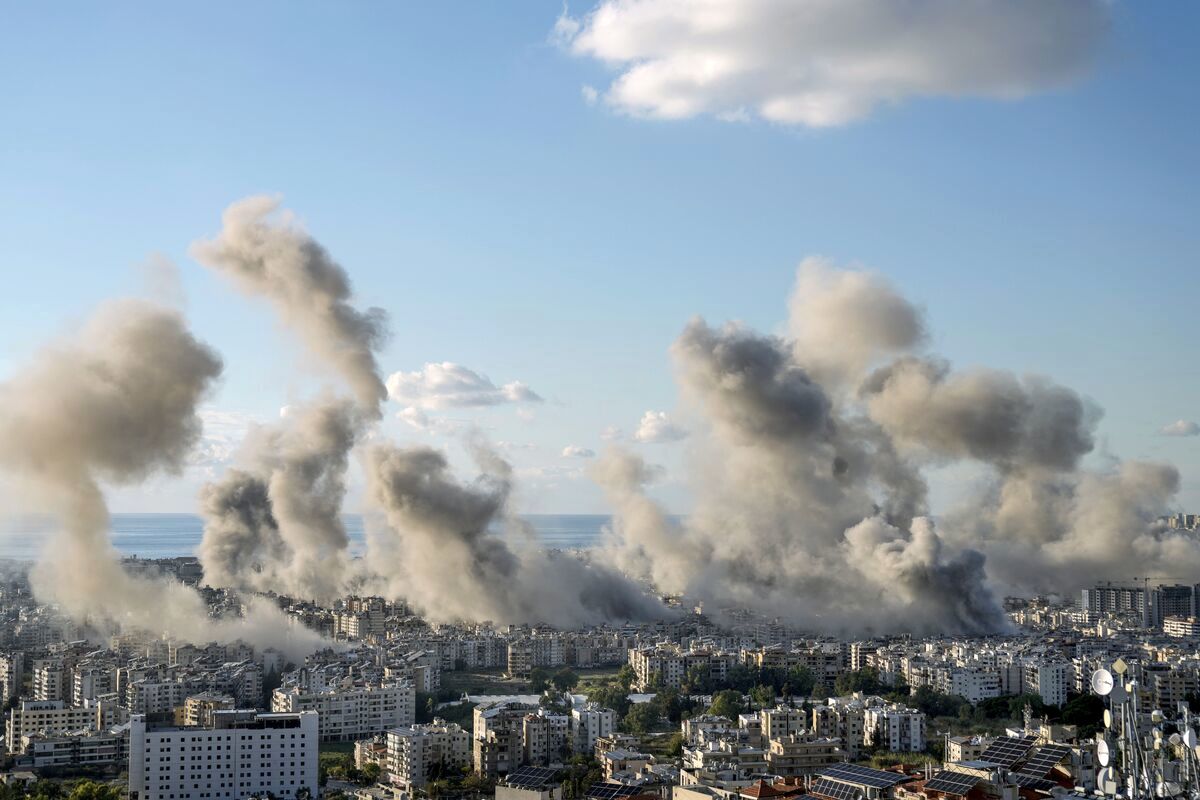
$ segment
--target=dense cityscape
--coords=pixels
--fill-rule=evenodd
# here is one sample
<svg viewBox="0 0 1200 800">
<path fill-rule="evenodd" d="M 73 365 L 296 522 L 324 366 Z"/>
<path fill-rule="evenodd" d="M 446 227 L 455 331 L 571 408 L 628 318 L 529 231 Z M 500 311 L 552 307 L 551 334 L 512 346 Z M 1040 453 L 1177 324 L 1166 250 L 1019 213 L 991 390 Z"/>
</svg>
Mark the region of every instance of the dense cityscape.
<svg viewBox="0 0 1200 800">
<path fill-rule="evenodd" d="M 1078 596 L 1005 600 L 1011 631 L 987 637 L 895 636 L 866 639 L 812 635 L 747 610 L 687 608 L 684 598 L 662 598 L 674 613 L 658 623 L 619 623 L 563 631 L 546 625 L 429 624 L 402 602 L 351 595 L 326 606 L 269 594 L 289 624 L 318 633 L 327 646 L 299 657 L 249 642 L 200 645 L 130 629 L 100 633 L 33 599 L 21 565 L 10 562 L 0 594 L 0 686 L 5 704 L 6 785 L 49 797 L 61 781 L 127 782 L 133 800 L 191 800 L 238 797 L 315 798 L 497 797 L 506 800 L 653 798 L 688 800 L 780 797 L 929 799 L 989 797 L 1030 800 L 1105 790 L 1105 698 L 1095 693 L 1092 676 L 1120 662 L 1139 699 L 1138 730 L 1166 729 L 1180 764 L 1191 759 L 1179 734 L 1199 728 L 1191 713 L 1200 708 L 1200 585 L 1159 584 L 1147 579 L 1098 583 Z M 205 586 L 196 559 L 127 560 L 127 567 L 199 586 L 214 616 L 239 612 L 238 596 Z M 1195 517 L 1180 517 L 1171 524 L 1193 526 Z"/>
<path fill-rule="evenodd" d="M 238 0 L 0 3 L 0 800 L 1200 800 L 1200 359 L 1196 358 L 1200 187 L 1200 4 L 1126 0 Z"/>
</svg>

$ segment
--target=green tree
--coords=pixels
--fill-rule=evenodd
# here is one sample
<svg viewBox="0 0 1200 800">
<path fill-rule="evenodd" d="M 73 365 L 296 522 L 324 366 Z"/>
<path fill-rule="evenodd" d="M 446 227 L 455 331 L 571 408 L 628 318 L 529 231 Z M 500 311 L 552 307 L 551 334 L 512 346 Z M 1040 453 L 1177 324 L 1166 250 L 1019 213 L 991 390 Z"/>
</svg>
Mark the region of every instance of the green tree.
<svg viewBox="0 0 1200 800">
<path fill-rule="evenodd" d="M 736 720 L 738 716 L 743 710 L 743 700 L 741 691 L 731 689 L 718 692 L 713 695 L 713 700 L 707 713 L 725 717 L 732 720 Z"/>
<path fill-rule="evenodd" d="M 553 675 L 551 681 L 556 689 L 562 692 L 568 692 L 574 688 L 579 682 L 579 676 L 573 671 L 565 667 Z"/>
<path fill-rule="evenodd" d="M 776 689 L 772 686 L 760 685 L 753 688 L 750 693 L 751 699 L 754 704 L 761 708 L 766 708 L 774 705 L 776 698 Z"/>
<path fill-rule="evenodd" d="M 653 702 L 634 704 L 622 718 L 621 726 L 624 731 L 636 734 L 644 734 L 654 730 L 658 727 L 662 717 Z"/>
<path fill-rule="evenodd" d="M 804 666 L 798 666 L 786 672 L 786 682 L 790 690 L 783 693 L 788 696 L 795 694 L 802 697 L 810 696 L 816 684 L 816 678 L 810 669 Z"/>
<path fill-rule="evenodd" d="M 364 784 L 372 784 L 378 781 L 382 772 L 381 766 L 376 763 L 368 763 L 360 770 L 360 782 Z"/>
<path fill-rule="evenodd" d="M 834 690 L 839 697 L 859 692 L 871 695 L 880 694 L 885 691 L 885 686 L 881 681 L 877 669 L 868 667 L 859 670 L 842 673 L 835 681 Z"/>
<path fill-rule="evenodd" d="M 618 718 L 622 718 L 629 710 L 631 704 L 628 698 L 628 690 L 620 685 L 612 684 L 607 684 L 591 691 L 588 696 L 589 701 L 597 703 L 604 707 L 614 709 Z"/>
<path fill-rule="evenodd" d="M 109 784 L 88 780 L 84 780 L 75 784 L 68 796 L 68 800 L 120 800 L 121 792 L 118 788 Z"/>
<path fill-rule="evenodd" d="M 627 664 L 623 664 L 618 671 L 616 676 L 616 680 L 618 684 L 624 687 L 627 692 L 636 680 L 636 674 L 631 665 Z"/>
<path fill-rule="evenodd" d="M 540 667 L 536 667 L 531 670 L 529 681 L 531 690 L 536 693 L 540 693 L 546 690 L 550 685 L 550 675 L 548 671 Z"/>
</svg>

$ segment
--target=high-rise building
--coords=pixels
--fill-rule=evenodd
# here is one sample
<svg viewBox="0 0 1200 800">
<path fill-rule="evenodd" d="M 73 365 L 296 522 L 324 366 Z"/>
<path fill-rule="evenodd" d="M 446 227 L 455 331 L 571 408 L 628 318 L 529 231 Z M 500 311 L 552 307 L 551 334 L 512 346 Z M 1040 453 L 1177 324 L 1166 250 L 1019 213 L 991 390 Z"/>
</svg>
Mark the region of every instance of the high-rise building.
<svg viewBox="0 0 1200 800">
<path fill-rule="evenodd" d="M 252 711 L 215 711 L 210 728 L 149 726 L 143 714 L 131 717 L 129 748 L 129 800 L 241 800 L 252 797 L 271 796 L 283 800 L 318 796 L 318 740 L 317 715 L 313 712 L 269 714 Z"/>
</svg>

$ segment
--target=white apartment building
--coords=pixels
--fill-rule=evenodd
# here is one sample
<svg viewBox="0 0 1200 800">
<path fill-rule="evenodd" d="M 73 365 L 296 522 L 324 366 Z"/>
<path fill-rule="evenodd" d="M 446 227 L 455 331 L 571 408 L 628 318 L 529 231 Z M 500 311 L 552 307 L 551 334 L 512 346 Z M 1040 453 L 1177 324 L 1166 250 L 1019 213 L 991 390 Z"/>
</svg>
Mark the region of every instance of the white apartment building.
<svg viewBox="0 0 1200 800">
<path fill-rule="evenodd" d="M 68 707 L 60 700 L 48 701 L 24 701 L 9 711 L 6 731 L 5 744 L 8 752 L 22 752 L 22 739 L 36 735 L 58 735 L 86 731 L 97 731 L 125 722 L 125 710 L 110 703 L 91 704 L 85 707 Z"/>
<path fill-rule="evenodd" d="M 616 715 L 614 710 L 602 707 L 594 703 L 590 703 L 585 706 L 573 708 L 571 714 L 571 737 L 574 751 L 581 754 L 592 753 L 597 738 L 611 736 L 616 727 Z"/>
<path fill-rule="evenodd" d="M 19 651 L 0 653 L 0 703 L 6 702 L 20 694 L 22 679 L 22 674 L 24 670 L 24 653 Z"/>
<path fill-rule="evenodd" d="M 985 699 L 999 697 L 1001 693 L 1000 678 L 999 672 L 995 668 L 977 667 L 956 667 L 946 671 L 945 684 L 938 689 L 944 693 L 960 696 L 975 705 Z"/>
<path fill-rule="evenodd" d="M 321 741 L 344 741 L 368 738 L 394 728 L 411 726 L 415 720 L 415 688 L 411 682 L 403 681 L 387 685 L 359 685 L 324 688 L 311 687 L 306 689 L 297 686 L 276 689 L 272 695 L 271 710 L 277 713 L 297 713 L 314 710 L 319 716 L 319 737 Z"/>
<path fill-rule="evenodd" d="M 808 731 L 806 714 L 803 709 L 780 705 L 771 709 L 763 709 L 759 711 L 761 737 L 765 740 L 778 739 L 794 734 L 802 734 Z"/>
<path fill-rule="evenodd" d="M 694 669 L 711 675 L 714 680 L 721 681 L 727 677 L 729 669 L 738 663 L 738 655 L 731 653 L 721 653 L 705 650 L 687 651 L 673 644 L 651 648 L 630 650 L 628 662 L 637 676 L 633 687 L 640 691 L 647 691 L 657 686 L 679 688 L 687 674 Z"/>
<path fill-rule="evenodd" d="M 1025 690 L 1039 695 L 1044 704 L 1062 707 L 1066 702 L 1068 693 L 1074 684 L 1074 670 L 1071 662 L 1061 661 L 1049 662 L 1034 660 L 1026 662 L 1024 673 Z"/>
<path fill-rule="evenodd" d="M 889 704 L 869 707 L 865 709 L 864 728 L 864 742 L 868 746 L 886 749 L 891 752 L 917 752 L 925 750 L 925 726 L 926 718 L 923 712 L 897 704 Z"/>
<path fill-rule="evenodd" d="M 450 774 L 472 763 L 472 749 L 471 734 L 459 725 L 436 719 L 433 723 L 396 728 L 388 731 L 386 737 L 386 769 L 394 786 L 410 790 L 426 786 L 432 767 L 440 764 Z"/>
<path fill-rule="evenodd" d="M 277 798 L 318 797 L 318 729 L 316 713 L 266 714 L 251 711 L 217 711 L 211 728 L 149 727 L 143 714 L 131 718 L 129 748 L 129 800 L 237 800 L 269 794 Z"/>
<path fill-rule="evenodd" d="M 32 687 L 34 700 L 41 701 L 51 701 L 64 700 L 64 687 L 65 673 L 62 661 L 57 659 L 40 659 L 34 662 L 32 673 Z"/>
</svg>

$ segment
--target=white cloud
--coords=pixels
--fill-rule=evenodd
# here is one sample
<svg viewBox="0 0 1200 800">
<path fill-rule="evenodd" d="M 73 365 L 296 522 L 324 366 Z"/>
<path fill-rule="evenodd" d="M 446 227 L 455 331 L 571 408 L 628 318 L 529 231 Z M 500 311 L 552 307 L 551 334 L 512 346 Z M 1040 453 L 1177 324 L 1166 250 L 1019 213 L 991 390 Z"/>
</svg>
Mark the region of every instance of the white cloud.
<svg viewBox="0 0 1200 800">
<path fill-rule="evenodd" d="M 647 410 L 644 414 L 633 437 L 635 441 L 646 443 L 667 443 L 682 440 L 688 436 L 688 431 L 670 420 L 667 412 Z"/>
<path fill-rule="evenodd" d="M 600 434 L 601 438 L 606 441 L 619 441 L 623 439 L 625 435 L 623 429 L 618 426 L 610 425 L 603 430 Z"/>
<path fill-rule="evenodd" d="M 562 457 L 567 458 L 594 458 L 595 452 L 591 449 L 576 445 L 567 445 L 562 452 Z"/>
<path fill-rule="evenodd" d="M 250 429 L 258 421 L 251 415 L 242 412 L 208 408 L 197 411 L 203 426 L 201 437 L 189 459 L 189 465 L 209 468 L 224 466 L 232 463 L 234 456 Z"/>
<path fill-rule="evenodd" d="M 783 124 L 821 127 L 841 125 L 867 116 L 875 107 L 921 96 L 1015 98 L 1067 84 L 1090 69 L 1108 28 L 1108 0 L 717 0 L 602 0 L 592 12 L 578 20 L 563 14 L 556 22 L 550 39 L 576 55 L 597 58 L 620 72 L 602 98 L 619 112 L 662 119 L 679 119 L 705 115 L 738 122 L 754 116 Z"/>
<path fill-rule="evenodd" d="M 581 95 L 587 105 L 591 106 L 596 104 L 599 98 L 599 93 L 597 89 L 589 85 L 583 85 L 581 88 Z"/>
<path fill-rule="evenodd" d="M 416 408 L 430 410 L 453 408 L 491 406 L 507 403 L 542 403 L 542 398 L 525 384 L 516 380 L 498 387 L 486 376 L 453 362 L 426 363 L 421 370 L 410 372 L 395 371 L 386 381 L 390 398 Z"/>
<path fill-rule="evenodd" d="M 1200 424 L 1194 421 L 1189 421 L 1181 419 L 1166 425 L 1158 431 L 1162 435 L 1176 437 L 1188 437 L 1200 435 Z"/>
<path fill-rule="evenodd" d="M 455 434 L 467 427 L 469 423 L 463 420 L 450 419 L 429 415 L 419 408 L 411 406 L 405 408 L 396 414 L 397 418 L 415 429 L 431 435 Z"/>
</svg>

